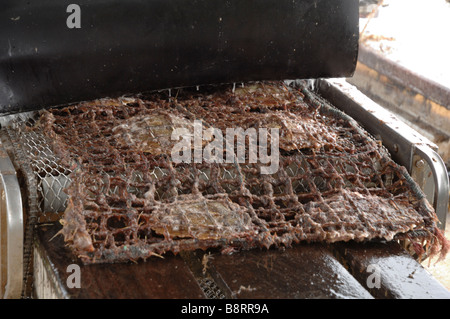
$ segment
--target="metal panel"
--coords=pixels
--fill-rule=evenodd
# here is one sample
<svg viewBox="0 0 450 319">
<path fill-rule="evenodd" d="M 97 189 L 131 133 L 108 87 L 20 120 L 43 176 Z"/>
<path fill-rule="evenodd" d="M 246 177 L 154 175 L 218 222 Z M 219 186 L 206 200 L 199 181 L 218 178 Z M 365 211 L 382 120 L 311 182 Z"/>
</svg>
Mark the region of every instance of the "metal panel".
<svg viewBox="0 0 450 319">
<path fill-rule="evenodd" d="M 427 186 L 427 183 L 420 185 L 423 189 L 426 195 L 430 200 L 434 207 L 437 215 L 441 223 L 439 226 L 441 229 L 445 229 L 449 200 L 449 180 L 444 162 L 437 152 L 423 145 L 415 145 L 414 150 L 414 155 L 418 158 L 414 165 L 413 173 L 421 168 L 419 164 L 421 159 L 425 161 L 430 169 L 431 173 L 424 176 L 424 181 L 429 183 L 434 182 L 434 187 Z M 433 192 L 427 194 L 427 190 L 431 190 Z"/>
<path fill-rule="evenodd" d="M 23 276 L 23 219 L 22 202 L 19 183 L 12 163 L 1 145 L 0 146 L 0 192 L 1 196 L 0 201 L 0 225 L 1 237 L 0 258 L 1 266 L 0 271 L 1 285 L 0 290 L 2 298 L 17 298 L 21 297 Z"/>
</svg>

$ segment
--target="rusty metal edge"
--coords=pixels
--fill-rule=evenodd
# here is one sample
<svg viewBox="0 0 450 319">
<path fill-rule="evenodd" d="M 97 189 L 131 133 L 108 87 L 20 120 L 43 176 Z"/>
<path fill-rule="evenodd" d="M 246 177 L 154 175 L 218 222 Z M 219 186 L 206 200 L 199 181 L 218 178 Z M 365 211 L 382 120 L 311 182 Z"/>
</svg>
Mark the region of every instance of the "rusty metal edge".
<svg viewBox="0 0 450 319">
<path fill-rule="evenodd" d="M 372 49 L 362 44 L 359 47 L 359 51 L 358 60 L 362 63 L 382 74 L 398 82 L 404 86 L 417 92 L 450 110 L 450 88 L 449 88 L 410 70 L 407 68 L 393 61 Z"/>
</svg>

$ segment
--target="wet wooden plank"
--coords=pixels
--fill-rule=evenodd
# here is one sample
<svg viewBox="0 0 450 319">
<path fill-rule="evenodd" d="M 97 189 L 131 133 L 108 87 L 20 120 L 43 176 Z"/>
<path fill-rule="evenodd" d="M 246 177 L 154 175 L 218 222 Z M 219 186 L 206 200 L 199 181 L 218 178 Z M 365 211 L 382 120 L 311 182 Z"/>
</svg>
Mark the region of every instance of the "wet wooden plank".
<svg viewBox="0 0 450 319">
<path fill-rule="evenodd" d="M 245 251 L 229 255 L 211 254 L 197 260 L 198 273 L 206 272 L 229 298 L 373 298 L 450 298 L 450 293 L 396 243 L 341 243 L 330 246 L 315 244 L 303 244 L 284 250 L 259 250 Z M 144 263 L 133 264 L 82 265 L 73 258 L 65 247 L 61 237 L 56 237 L 50 241 L 59 228 L 53 226 L 39 229 L 35 249 L 35 285 L 37 297 L 78 298 L 205 298 L 190 268 L 182 258 L 168 255 L 165 259 L 153 258 Z M 67 279 L 71 273 L 66 270 L 71 263 L 80 265 L 81 288 L 67 288 Z M 380 280 L 380 287 L 374 287 L 374 269 L 378 271 Z M 333 252 L 339 258 L 340 262 L 333 256 Z"/>
<path fill-rule="evenodd" d="M 446 299 L 450 298 L 450 292 L 440 283 L 428 273 L 426 269 L 410 256 L 399 244 L 394 242 L 386 243 L 372 243 L 340 243 L 333 246 L 339 254 L 339 259 L 348 266 L 349 270 L 354 276 L 371 294 L 377 298 L 421 299 L 436 298 L 440 299 L 444 298 Z"/>
<path fill-rule="evenodd" d="M 50 241 L 59 228 L 54 226 L 39 228 L 35 248 L 35 288 L 37 297 L 54 298 L 75 298 L 92 299 L 96 298 L 109 299 L 127 298 L 140 299 L 148 298 L 177 299 L 188 299 L 206 298 L 188 267 L 180 256 L 167 256 L 163 259 L 157 258 L 150 258 L 146 262 L 122 264 L 82 265 L 78 260 L 74 259 L 64 245 L 62 237 L 58 236 Z M 67 267 L 72 264 L 76 264 L 80 266 L 81 283 L 80 288 L 68 288 L 67 279 L 74 271 L 67 271 Z"/>
<path fill-rule="evenodd" d="M 349 273 L 333 256 L 325 246 L 317 244 L 304 244 L 283 250 L 256 250 L 240 252 L 232 255 L 210 255 L 207 260 L 203 259 L 203 263 L 207 270 L 221 287 L 225 287 L 230 297 L 243 299 L 250 298 L 326 298 L 330 299 L 339 298 L 365 298 L 369 299 L 373 298 Z"/>
</svg>

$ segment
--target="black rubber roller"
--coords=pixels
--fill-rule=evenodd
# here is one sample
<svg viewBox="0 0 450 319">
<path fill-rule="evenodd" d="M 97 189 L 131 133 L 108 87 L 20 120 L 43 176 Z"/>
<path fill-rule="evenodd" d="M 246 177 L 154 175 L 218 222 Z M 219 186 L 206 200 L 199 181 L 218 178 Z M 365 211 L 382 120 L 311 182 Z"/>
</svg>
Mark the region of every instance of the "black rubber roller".
<svg viewBox="0 0 450 319">
<path fill-rule="evenodd" d="M 3 0 L 0 7 L 0 113 L 12 113 L 108 96 L 113 97 L 124 94 L 176 87 L 263 80 L 297 79 L 352 76 L 356 65 L 358 48 L 358 0 L 226 0 L 132 0 L 128 1 L 114 0 L 43 0 L 39 1 Z"/>
</svg>

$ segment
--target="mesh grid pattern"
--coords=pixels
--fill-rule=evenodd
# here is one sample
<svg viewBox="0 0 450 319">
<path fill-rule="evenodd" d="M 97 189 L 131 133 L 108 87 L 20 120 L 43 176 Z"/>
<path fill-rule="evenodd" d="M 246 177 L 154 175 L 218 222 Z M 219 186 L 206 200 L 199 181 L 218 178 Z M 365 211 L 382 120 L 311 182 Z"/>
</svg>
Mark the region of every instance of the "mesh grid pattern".
<svg viewBox="0 0 450 319">
<path fill-rule="evenodd" d="M 206 278 L 202 278 L 199 282 L 199 284 L 206 297 L 209 299 L 225 299 L 226 297 L 224 294 L 212 279 Z"/>
<path fill-rule="evenodd" d="M 177 253 L 183 250 L 205 249 L 213 247 L 242 249 L 287 246 L 300 241 L 322 241 L 326 242 L 414 237 L 427 242 L 434 252 L 445 249 L 445 240 L 438 232 L 435 213 L 406 171 L 391 160 L 386 150 L 351 119 L 305 88 L 289 87 L 282 83 L 257 83 L 236 89 L 226 86 L 200 92 L 184 90 L 172 98 L 157 93 L 139 98 L 104 99 L 67 107 L 43 111 L 38 121 L 27 126 L 35 172 L 39 172 L 43 215 L 67 206 L 64 213 L 62 234 L 70 247 L 86 263 L 116 262 L 143 259 L 170 251 Z M 275 174 L 260 175 L 260 163 L 173 163 L 170 152 L 175 143 L 169 136 L 175 128 L 185 128 L 191 133 L 193 120 L 202 120 L 205 128 L 212 127 L 224 131 L 228 128 L 280 128 L 279 168 Z M 42 163 L 42 157 L 51 161 Z"/>
<path fill-rule="evenodd" d="M 7 133 L 13 147 L 10 152 L 15 159 L 15 162 L 22 174 L 32 174 L 34 178 L 31 178 L 34 187 L 28 187 L 28 196 L 36 197 L 36 201 L 34 205 L 35 211 L 33 215 L 40 222 L 48 222 L 60 219 L 67 205 L 67 194 L 64 193 L 64 189 L 69 185 L 70 181 L 69 175 L 73 172 L 68 166 L 62 165 L 60 160 L 50 147 L 50 142 L 47 137 L 43 132 L 30 129 L 36 125 L 36 114 L 30 114 L 25 118 L 17 118 L 10 122 L 8 127 L 1 132 Z"/>
</svg>

